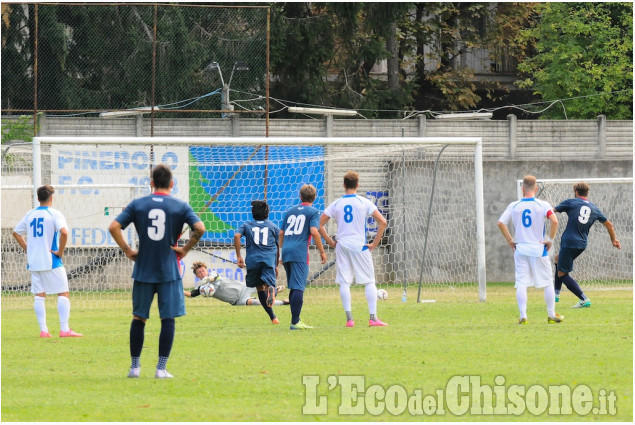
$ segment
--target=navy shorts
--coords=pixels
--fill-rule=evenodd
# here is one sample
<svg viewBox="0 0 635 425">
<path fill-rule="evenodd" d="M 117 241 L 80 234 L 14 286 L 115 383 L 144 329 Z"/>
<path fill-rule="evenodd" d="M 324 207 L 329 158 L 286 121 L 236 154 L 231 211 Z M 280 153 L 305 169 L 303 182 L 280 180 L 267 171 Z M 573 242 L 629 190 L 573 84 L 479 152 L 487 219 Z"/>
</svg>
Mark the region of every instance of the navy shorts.
<svg viewBox="0 0 635 425">
<path fill-rule="evenodd" d="M 570 273 L 573 269 L 573 263 L 576 258 L 585 251 L 585 249 L 569 248 L 561 247 L 559 253 L 558 264 L 557 269 L 565 273 Z"/>
<path fill-rule="evenodd" d="M 245 280 L 247 287 L 254 288 L 262 285 L 266 285 L 274 287 L 276 286 L 276 279 L 275 268 L 265 263 L 260 262 L 249 268 L 248 266 Z"/>
<path fill-rule="evenodd" d="M 162 283 L 148 283 L 134 280 L 132 297 L 133 305 L 133 315 L 146 319 L 150 317 L 150 308 L 154 298 L 154 293 L 158 294 L 158 302 L 159 314 L 161 319 L 166 319 L 179 317 L 185 315 L 185 306 L 182 282 L 181 278 L 176 280 Z"/>
<path fill-rule="evenodd" d="M 287 277 L 287 284 L 289 289 L 300 290 L 304 291 L 306 286 L 307 279 L 309 271 L 309 265 L 305 262 L 284 262 L 283 265 L 285 269 Z"/>
</svg>

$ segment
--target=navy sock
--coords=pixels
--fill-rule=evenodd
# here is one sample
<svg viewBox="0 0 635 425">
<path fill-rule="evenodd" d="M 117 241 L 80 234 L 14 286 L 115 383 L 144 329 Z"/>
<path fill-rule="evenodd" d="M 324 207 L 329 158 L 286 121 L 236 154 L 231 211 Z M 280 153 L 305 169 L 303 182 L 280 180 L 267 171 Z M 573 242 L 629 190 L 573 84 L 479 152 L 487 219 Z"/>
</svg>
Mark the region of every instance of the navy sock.
<svg viewBox="0 0 635 425">
<path fill-rule="evenodd" d="M 291 314 L 292 318 L 291 317 L 291 322 L 293 325 L 297 324 L 300 320 L 300 315 L 303 303 L 303 290 L 297 290 L 291 289 L 289 298 Z"/>
<path fill-rule="evenodd" d="M 567 288 L 581 300 L 583 300 L 584 296 L 582 291 L 577 282 L 568 274 L 566 274 L 560 278 L 562 282 Z"/>
<path fill-rule="evenodd" d="M 135 358 L 139 358 L 143 347 L 144 339 L 144 332 L 145 324 L 142 320 L 133 319 L 131 323 L 130 330 L 130 351 L 131 357 Z"/>
<path fill-rule="evenodd" d="M 163 319 L 161 322 L 161 329 L 159 339 L 159 357 L 169 357 L 173 343 L 175 332 L 175 319 L 171 318 L 169 319 Z"/>
<path fill-rule="evenodd" d="M 554 285 L 555 293 L 558 295 L 560 293 L 562 285 L 562 280 L 559 276 L 558 274 L 557 263 L 555 263 L 555 272 Z"/>
<path fill-rule="evenodd" d="M 267 293 L 264 291 L 258 291 L 258 297 L 263 308 L 270 318 L 272 320 L 276 317 L 274 313 L 272 308 L 267 306 L 266 303 L 267 297 Z"/>
</svg>

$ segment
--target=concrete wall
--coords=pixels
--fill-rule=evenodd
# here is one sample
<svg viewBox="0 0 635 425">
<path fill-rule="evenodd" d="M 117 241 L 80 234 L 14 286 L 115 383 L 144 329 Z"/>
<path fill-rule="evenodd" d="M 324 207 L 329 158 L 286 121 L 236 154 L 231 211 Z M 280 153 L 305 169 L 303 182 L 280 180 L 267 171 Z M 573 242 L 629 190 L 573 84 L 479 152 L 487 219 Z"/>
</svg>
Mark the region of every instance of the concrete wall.
<svg viewBox="0 0 635 425">
<path fill-rule="evenodd" d="M 533 174 L 541 178 L 633 177 L 633 121 L 606 121 L 602 116 L 595 120 L 573 121 L 518 121 L 512 116 L 506 121 L 464 121 L 452 122 L 420 119 L 402 120 L 357 120 L 328 118 L 316 120 L 271 120 L 269 135 L 274 136 L 360 136 L 364 137 L 383 136 L 477 136 L 483 138 L 484 162 L 485 231 L 488 281 L 513 281 L 513 258 L 496 225 L 497 220 L 506 206 L 517 197 L 515 182 L 526 174 Z M 157 119 L 154 123 L 154 136 L 263 136 L 265 132 L 265 120 L 233 118 L 229 119 Z M 148 118 L 124 118 L 107 120 L 96 118 L 48 118 L 42 120 L 42 135 L 59 136 L 105 135 L 120 136 L 150 136 L 151 124 Z M 13 243 L 8 230 L 16 223 L 8 223 L 3 219 L 3 245 Z M 379 250 L 377 265 L 385 264 L 393 253 Z M 2 247 L 3 265 L 7 254 L 13 259 L 15 253 Z M 333 171 L 331 186 L 339 179 L 340 167 Z M 387 182 L 386 177 L 391 171 L 378 169 L 382 174 L 378 181 Z M 632 194 L 626 205 L 631 207 L 626 213 L 632 217 Z M 116 260 L 109 268 L 115 270 L 121 267 L 120 261 Z M 319 263 L 313 261 L 311 274 L 319 269 Z M 30 177 L 29 172 L 20 172 L 26 183 Z M 382 267 L 377 273 L 383 274 L 392 272 Z M 323 276 L 329 280 L 333 278 L 331 270 Z M 328 192 L 328 202 L 337 194 Z M 8 173 L 3 168 L 3 185 Z M 416 274 L 417 269 L 413 268 L 408 274 Z M 632 242 L 630 248 L 632 276 Z M 29 279 L 25 271 L 22 279 Z M 605 211 L 610 218 L 611 212 Z"/>
</svg>

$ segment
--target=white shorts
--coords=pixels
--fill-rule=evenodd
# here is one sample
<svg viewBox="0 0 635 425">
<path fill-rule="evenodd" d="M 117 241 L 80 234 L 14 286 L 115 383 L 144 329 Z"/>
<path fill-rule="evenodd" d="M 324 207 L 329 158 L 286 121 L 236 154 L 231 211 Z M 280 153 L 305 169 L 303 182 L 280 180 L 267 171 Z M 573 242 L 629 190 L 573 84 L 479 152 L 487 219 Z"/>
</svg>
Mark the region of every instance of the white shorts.
<svg viewBox="0 0 635 425">
<path fill-rule="evenodd" d="M 40 271 L 32 271 L 31 274 L 32 285 L 31 292 L 34 294 L 42 293 L 51 294 L 57 294 L 67 292 L 69 291 L 68 282 L 66 272 L 64 267 L 58 267 L 50 270 Z"/>
<path fill-rule="evenodd" d="M 539 257 L 523 255 L 516 250 L 514 254 L 515 266 L 515 287 L 524 286 L 532 286 L 536 288 L 542 288 L 553 284 L 553 280 L 554 276 L 552 272 L 551 263 L 549 256 L 545 256 Z"/>
<path fill-rule="evenodd" d="M 336 278 L 335 282 L 339 284 L 353 284 L 353 278 L 357 284 L 366 284 L 375 283 L 374 267 L 370 250 L 360 251 L 351 251 L 345 248 L 338 243 L 335 250 L 336 254 Z"/>
</svg>

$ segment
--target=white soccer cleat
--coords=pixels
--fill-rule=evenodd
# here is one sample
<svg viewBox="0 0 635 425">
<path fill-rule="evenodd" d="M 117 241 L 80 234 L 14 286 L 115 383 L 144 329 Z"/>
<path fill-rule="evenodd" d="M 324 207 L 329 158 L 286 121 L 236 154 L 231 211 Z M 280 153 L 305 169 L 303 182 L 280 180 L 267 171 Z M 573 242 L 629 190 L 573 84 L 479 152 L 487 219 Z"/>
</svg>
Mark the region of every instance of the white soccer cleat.
<svg viewBox="0 0 635 425">
<path fill-rule="evenodd" d="M 172 376 L 167 370 L 163 369 L 164 370 L 157 369 L 155 376 L 155 378 L 160 379 L 169 378 L 173 378 L 173 374 Z"/>
<path fill-rule="evenodd" d="M 127 376 L 129 378 L 139 378 L 140 376 L 140 367 L 136 367 L 138 368 L 130 368 L 129 372 Z"/>
</svg>

